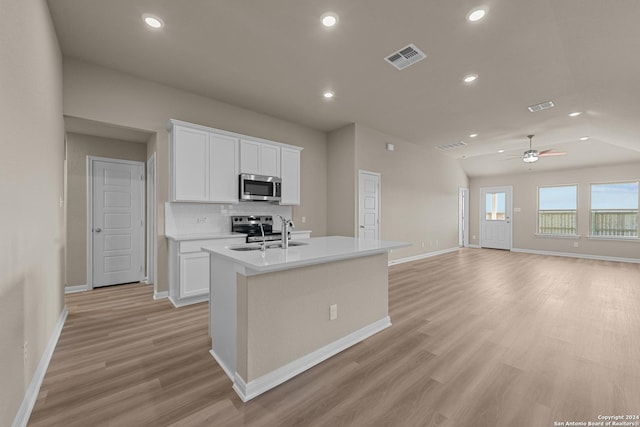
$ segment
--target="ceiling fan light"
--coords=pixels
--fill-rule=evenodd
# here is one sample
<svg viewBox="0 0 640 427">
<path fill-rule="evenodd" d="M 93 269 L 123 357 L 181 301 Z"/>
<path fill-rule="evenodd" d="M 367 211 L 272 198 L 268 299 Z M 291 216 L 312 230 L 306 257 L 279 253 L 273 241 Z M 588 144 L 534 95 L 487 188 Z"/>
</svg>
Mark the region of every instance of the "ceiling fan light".
<svg viewBox="0 0 640 427">
<path fill-rule="evenodd" d="M 523 161 L 526 163 L 532 163 L 537 161 L 538 159 L 538 157 L 537 152 L 533 151 L 530 150 L 530 151 L 525 152 L 523 156 Z"/>
</svg>

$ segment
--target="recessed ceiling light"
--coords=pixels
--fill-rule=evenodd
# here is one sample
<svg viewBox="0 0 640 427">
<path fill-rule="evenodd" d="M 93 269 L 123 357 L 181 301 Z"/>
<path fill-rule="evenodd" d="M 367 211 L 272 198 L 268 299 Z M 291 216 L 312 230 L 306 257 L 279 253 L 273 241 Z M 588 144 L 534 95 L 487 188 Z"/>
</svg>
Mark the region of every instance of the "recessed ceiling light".
<svg viewBox="0 0 640 427">
<path fill-rule="evenodd" d="M 321 18 L 321 20 L 322 24 L 326 27 L 331 27 L 335 26 L 338 22 L 338 17 L 336 14 L 330 12 L 324 13 Z"/>
<path fill-rule="evenodd" d="M 464 77 L 463 80 L 466 83 L 471 83 L 478 79 L 478 75 L 476 74 L 469 74 Z"/>
<path fill-rule="evenodd" d="M 591 139 L 587 136 L 582 136 L 584 137 L 580 137 L 579 140 L 581 141 L 585 141 Z"/>
<path fill-rule="evenodd" d="M 479 135 L 477 133 L 473 133 L 468 136 L 471 138 L 475 138 Z"/>
<path fill-rule="evenodd" d="M 499 151 L 498 149 L 498 153 L 503 153 L 506 151 L 504 149 L 500 149 Z"/>
<path fill-rule="evenodd" d="M 323 93 L 323 97 L 326 99 L 330 99 L 334 98 L 335 94 L 333 91 L 326 91 Z"/>
<path fill-rule="evenodd" d="M 482 8 L 478 8 L 473 10 L 467 15 L 467 20 L 471 22 L 475 22 L 480 20 L 484 18 L 486 14 L 486 9 Z"/>
<path fill-rule="evenodd" d="M 163 28 L 164 24 L 163 20 L 156 16 L 148 14 L 144 14 L 142 17 L 144 21 L 147 25 L 148 26 L 154 29 L 158 29 Z"/>
<path fill-rule="evenodd" d="M 581 115 L 582 113 L 583 112 L 579 112 L 575 111 L 577 112 L 572 112 L 568 114 L 571 117 L 576 117 Z"/>
</svg>

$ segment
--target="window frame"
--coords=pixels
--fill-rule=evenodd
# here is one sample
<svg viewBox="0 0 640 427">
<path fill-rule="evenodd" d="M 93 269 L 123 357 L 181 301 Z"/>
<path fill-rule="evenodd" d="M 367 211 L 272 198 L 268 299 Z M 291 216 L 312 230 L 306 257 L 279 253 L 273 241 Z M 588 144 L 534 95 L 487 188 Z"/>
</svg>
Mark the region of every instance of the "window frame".
<svg viewBox="0 0 640 427">
<path fill-rule="evenodd" d="M 578 233 L 579 227 L 579 195 L 580 185 L 577 183 L 570 183 L 568 184 L 537 185 L 536 193 L 537 197 L 536 212 L 536 231 L 535 235 L 539 237 L 577 238 L 581 237 Z M 540 215 L 541 210 L 540 207 L 540 190 L 544 188 L 559 188 L 562 187 L 575 187 L 575 201 L 574 218 L 575 226 L 574 233 L 545 233 L 541 232 Z M 572 211 L 569 209 L 556 210 L 559 211 Z M 554 210 L 545 210 L 549 212 Z"/>
<path fill-rule="evenodd" d="M 629 240 L 640 240 L 640 179 L 631 179 L 629 180 L 595 182 L 589 183 L 589 225 L 588 238 L 595 240 L 622 240 L 620 241 Z M 593 210 L 593 186 L 602 185 L 615 185 L 617 184 L 636 184 L 638 191 L 637 198 L 638 196 L 636 212 L 636 232 L 635 236 L 598 235 L 593 235 Z"/>
</svg>

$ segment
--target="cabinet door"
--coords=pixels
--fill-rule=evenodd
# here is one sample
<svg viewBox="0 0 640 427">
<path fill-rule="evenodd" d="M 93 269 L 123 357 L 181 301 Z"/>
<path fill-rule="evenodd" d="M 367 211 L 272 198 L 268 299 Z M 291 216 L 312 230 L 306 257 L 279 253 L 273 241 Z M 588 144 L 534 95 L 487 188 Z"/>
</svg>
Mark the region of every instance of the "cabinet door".
<svg viewBox="0 0 640 427">
<path fill-rule="evenodd" d="M 261 175 L 273 176 L 277 177 L 281 177 L 280 156 L 280 147 L 264 144 L 260 144 L 260 165 Z"/>
<path fill-rule="evenodd" d="M 209 158 L 209 133 L 202 131 L 179 126 L 175 126 L 172 134 L 173 148 L 173 201 L 207 201 L 209 196 L 209 181 L 208 172 L 209 168 L 208 164 Z"/>
<path fill-rule="evenodd" d="M 210 139 L 210 151 L 209 194 L 209 202 L 228 203 L 238 202 L 238 194 L 239 156 L 238 151 L 239 143 L 238 139 L 226 136 L 211 134 Z"/>
<path fill-rule="evenodd" d="M 281 196 L 281 200 L 280 204 L 285 205 L 300 205 L 300 151 L 286 148 L 281 148 L 281 177 L 282 183 Z"/>
<path fill-rule="evenodd" d="M 180 268 L 179 280 L 180 298 L 183 298 L 206 294 L 209 292 L 210 279 L 210 270 L 209 253 L 198 252 L 197 253 L 179 254 L 179 270 Z"/>
<path fill-rule="evenodd" d="M 260 162 L 260 145 L 262 144 L 252 141 L 242 140 L 240 144 L 240 157 L 241 155 L 240 164 L 241 172 L 248 174 L 254 174 L 261 175 Z"/>
</svg>

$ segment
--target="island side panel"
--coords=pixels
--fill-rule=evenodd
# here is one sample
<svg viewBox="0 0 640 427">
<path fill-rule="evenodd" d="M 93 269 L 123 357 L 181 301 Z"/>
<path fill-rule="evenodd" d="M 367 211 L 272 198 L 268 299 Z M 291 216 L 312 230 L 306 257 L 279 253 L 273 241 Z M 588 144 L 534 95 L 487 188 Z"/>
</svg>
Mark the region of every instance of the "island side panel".
<svg viewBox="0 0 640 427">
<path fill-rule="evenodd" d="M 237 306 L 236 279 L 236 269 L 234 263 L 216 256 L 210 256 L 210 275 L 209 332 L 212 339 L 212 348 L 211 353 L 232 381 L 236 370 L 236 351 L 237 345 L 236 328 L 236 310 Z"/>
<path fill-rule="evenodd" d="M 237 372 L 247 383 L 363 328 L 388 317 L 388 255 L 384 253 L 374 255 L 252 276 L 242 277 L 243 296 L 246 291 L 246 300 L 236 302 L 247 307 L 238 307 L 238 314 L 243 313 L 244 319 L 238 319 L 238 338 L 244 341 L 237 346 L 243 351 L 242 366 L 238 363 Z M 338 318 L 330 321 L 330 307 L 333 303 L 338 305 Z M 238 286 L 241 281 L 238 276 Z"/>
</svg>

